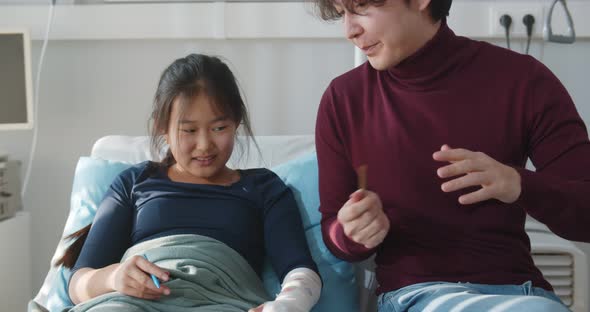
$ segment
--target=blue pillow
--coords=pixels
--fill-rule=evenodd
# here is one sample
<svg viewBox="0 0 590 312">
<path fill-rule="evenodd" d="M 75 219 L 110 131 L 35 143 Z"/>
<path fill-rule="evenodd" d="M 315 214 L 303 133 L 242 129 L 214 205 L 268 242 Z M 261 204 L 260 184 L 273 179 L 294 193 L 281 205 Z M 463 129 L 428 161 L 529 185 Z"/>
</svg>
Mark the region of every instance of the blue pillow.
<svg viewBox="0 0 590 312">
<path fill-rule="evenodd" d="M 324 283 L 320 300 L 312 311 L 316 312 L 339 311 L 359 311 L 358 291 L 355 282 L 354 269 L 352 265 L 336 258 L 331 254 L 323 242 L 320 226 L 317 161 L 315 153 L 311 153 L 272 169 L 292 190 L 300 210 L 305 232 L 312 256 L 317 264 Z M 98 207 L 113 180 L 118 174 L 133 165 L 128 163 L 85 157 L 81 157 L 78 162 L 75 173 L 71 201 L 71 207 L 63 234 L 67 236 L 91 223 Z M 70 270 L 60 266 L 50 271 L 42 289 L 49 289 L 46 302 L 37 302 L 51 311 L 60 311 L 73 305 L 69 298 L 67 290 L 67 284 L 71 274 Z M 271 296 L 280 292 L 280 283 L 267 261 L 262 274 L 263 281 L 266 289 Z M 56 254 L 60 255 L 70 242 L 61 240 Z"/>
<path fill-rule="evenodd" d="M 291 188 L 298 205 L 310 250 L 313 258 L 317 264 L 323 281 L 322 293 L 318 303 L 312 310 L 313 312 L 336 311 L 360 311 L 358 289 L 356 284 L 354 268 L 352 264 L 339 259 L 332 255 L 323 242 L 320 223 L 321 217 L 319 210 L 319 188 L 317 158 L 315 153 L 309 153 L 271 169 Z M 263 281 L 270 294 L 279 293 L 278 280 L 275 275 L 273 280 L 263 273 Z M 273 270 L 264 270 L 270 275 L 274 275 Z M 277 284 L 276 288 L 272 287 Z"/>
<path fill-rule="evenodd" d="M 86 157 L 81 157 L 78 162 L 75 172 L 71 198 L 70 210 L 63 233 L 62 238 L 80 229 L 91 223 L 94 218 L 97 209 L 110 185 L 117 175 L 124 170 L 132 166 L 132 164 Z M 56 268 L 52 266 L 42 287 L 40 292 L 47 291 L 47 295 L 46 302 L 37 302 L 51 311 L 60 311 L 73 305 L 69 298 L 67 286 L 71 274 L 70 270 L 61 266 Z M 60 256 L 71 242 L 62 239 L 59 244 L 55 254 Z"/>
</svg>

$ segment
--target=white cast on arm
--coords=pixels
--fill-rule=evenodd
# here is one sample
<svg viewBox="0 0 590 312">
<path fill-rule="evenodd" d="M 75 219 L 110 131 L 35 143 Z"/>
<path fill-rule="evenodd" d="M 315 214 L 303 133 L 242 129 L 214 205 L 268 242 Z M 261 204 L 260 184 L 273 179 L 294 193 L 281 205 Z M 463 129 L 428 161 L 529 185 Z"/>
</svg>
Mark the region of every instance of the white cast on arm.
<svg viewBox="0 0 590 312">
<path fill-rule="evenodd" d="M 321 280 L 317 273 L 307 268 L 296 268 L 288 273 L 284 279 L 281 290 L 274 301 L 264 303 L 263 312 L 309 312 L 319 299 L 322 285 Z"/>
</svg>

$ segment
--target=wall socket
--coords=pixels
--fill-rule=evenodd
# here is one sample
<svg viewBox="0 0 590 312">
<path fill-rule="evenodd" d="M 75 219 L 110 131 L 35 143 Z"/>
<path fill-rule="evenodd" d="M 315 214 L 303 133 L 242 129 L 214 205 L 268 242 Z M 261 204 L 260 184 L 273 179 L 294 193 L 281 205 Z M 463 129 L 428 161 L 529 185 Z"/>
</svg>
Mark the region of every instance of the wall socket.
<svg viewBox="0 0 590 312">
<path fill-rule="evenodd" d="M 510 33 L 510 38 L 526 38 L 526 27 L 523 23 L 523 17 L 528 14 L 534 15 L 535 23 L 533 27 L 533 37 L 541 37 L 543 32 L 544 18 L 544 11 L 542 5 L 534 2 L 522 3 L 496 2 L 490 9 L 489 18 L 490 35 L 497 37 L 505 37 L 505 30 L 499 21 L 502 15 L 507 14 L 511 16 L 512 22 Z"/>
</svg>

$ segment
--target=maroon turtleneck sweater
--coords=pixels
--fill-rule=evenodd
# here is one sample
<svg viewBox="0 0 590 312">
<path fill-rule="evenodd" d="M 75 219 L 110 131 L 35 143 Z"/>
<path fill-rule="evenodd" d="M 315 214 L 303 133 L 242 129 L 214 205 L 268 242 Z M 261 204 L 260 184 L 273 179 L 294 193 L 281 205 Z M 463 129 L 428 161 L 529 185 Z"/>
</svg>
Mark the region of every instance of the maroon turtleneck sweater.
<svg viewBox="0 0 590 312">
<path fill-rule="evenodd" d="M 437 281 L 495 284 L 519 284 L 529 280 L 535 285 L 550 290 L 551 286 L 534 265 L 530 253 L 530 241 L 524 230 L 526 212 L 546 225 L 559 236 L 576 241 L 590 241 L 590 144 L 586 128 L 565 88 L 547 68 L 533 58 L 485 43 L 457 36 L 443 23 L 436 35 L 421 49 L 398 65 L 385 71 L 377 71 L 366 63 L 334 79 L 322 97 L 316 124 L 316 143 L 319 166 L 320 197 L 324 240 L 336 257 L 351 261 L 363 260 L 376 252 L 378 294 L 415 283 Z M 458 196 L 471 192 L 473 188 L 445 194 L 435 170 L 447 164 L 434 161 L 431 155 L 443 145 L 482 152 L 518 170 L 522 179 L 522 193 L 516 202 L 508 205 L 494 199 L 467 206 L 458 203 Z M 337 220 L 337 212 L 357 188 L 356 167 L 368 163 L 368 189 L 378 194 L 391 224 L 390 232 L 383 243 L 375 249 L 368 250 L 347 238 Z M 532 160 L 537 172 L 523 169 L 528 157 Z"/>
</svg>

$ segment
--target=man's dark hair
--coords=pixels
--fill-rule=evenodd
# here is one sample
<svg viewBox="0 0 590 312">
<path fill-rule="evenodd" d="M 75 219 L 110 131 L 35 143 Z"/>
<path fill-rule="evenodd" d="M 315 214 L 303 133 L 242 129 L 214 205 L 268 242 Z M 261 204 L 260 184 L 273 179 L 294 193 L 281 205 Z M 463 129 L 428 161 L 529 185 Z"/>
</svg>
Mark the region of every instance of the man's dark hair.
<svg viewBox="0 0 590 312">
<path fill-rule="evenodd" d="M 453 0 L 431 0 L 428 9 L 431 17 L 436 23 L 449 15 L 449 11 Z M 341 18 L 341 13 L 334 8 L 334 0 L 313 0 L 316 4 L 319 10 L 320 17 L 325 20 L 335 20 Z M 355 7 L 367 5 L 381 6 L 388 0 L 342 0 L 341 3 L 347 10 L 353 13 L 355 12 Z M 408 4 L 411 0 L 403 0 Z M 394 1 L 401 1 L 399 0 L 391 0 Z"/>
</svg>

